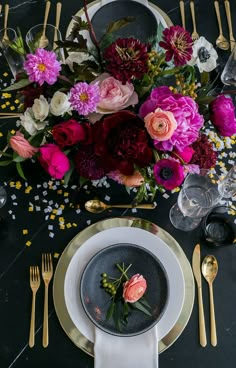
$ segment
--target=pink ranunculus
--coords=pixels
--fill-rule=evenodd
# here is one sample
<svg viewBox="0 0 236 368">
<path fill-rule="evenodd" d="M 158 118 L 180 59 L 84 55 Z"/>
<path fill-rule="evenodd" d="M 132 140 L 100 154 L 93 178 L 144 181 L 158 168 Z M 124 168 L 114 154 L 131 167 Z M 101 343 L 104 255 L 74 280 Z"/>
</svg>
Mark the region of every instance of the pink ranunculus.
<svg viewBox="0 0 236 368">
<path fill-rule="evenodd" d="M 45 144 L 39 148 L 40 154 L 39 158 L 38 158 L 40 163 L 47 173 L 52 177 L 58 179 L 62 179 L 64 175 L 70 168 L 70 163 L 68 158 L 59 148 L 59 147 L 53 144 Z"/>
<path fill-rule="evenodd" d="M 127 281 L 123 284 L 123 297 L 125 301 L 126 302 L 133 303 L 137 301 L 143 296 L 145 292 L 147 287 L 147 283 L 145 279 L 142 275 L 139 274 L 135 274 Z"/>
<path fill-rule="evenodd" d="M 111 171 L 111 172 L 107 174 L 107 176 L 120 184 L 124 185 L 127 187 L 139 187 L 143 184 L 144 180 L 144 179 L 140 172 L 136 171 L 131 175 L 126 175 L 122 174 L 119 170 L 114 170 L 116 171 Z"/>
<path fill-rule="evenodd" d="M 94 122 L 100 119 L 101 115 L 113 113 L 120 110 L 126 109 L 128 106 L 138 104 L 138 94 L 134 91 L 134 87 L 132 83 L 127 82 L 124 84 L 107 73 L 103 73 L 90 84 L 98 84 L 100 92 L 100 99 L 97 105 L 96 110 L 97 114 L 91 114 L 91 121 Z"/>
<path fill-rule="evenodd" d="M 141 105 L 139 112 L 140 116 L 144 118 L 150 113 L 155 111 L 158 107 L 163 110 L 172 112 L 177 123 L 177 127 L 170 139 L 160 142 L 156 140 L 154 144 L 156 148 L 161 150 L 170 151 L 176 148 L 181 151 L 183 151 L 185 147 L 190 145 L 198 138 L 199 132 L 204 123 L 203 116 L 198 113 L 198 106 L 194 100 L 190 97 L 179 94 L 174 94 L 167 86 L 161 86 L 153 89 L 147 100 Z"/>
<path fill-rule="evenodd" d="M 223 95 L 219 95 L 210 105 L 210 110 L 211 114 L 210 119 L 217 129 L 222 136 L 231 136 L 235 134 L 236 134 L 236 127 L 235 108 L 231 97 L 227 97 Z"/>
<path fill-rule="evenodd" d="M 25 139 L 23 134 L 22 133 L 18 131 L 15 135 L 10 138 L 9 142 L 12 149 L 20 156 L 26 159 L 29 158 L 31 158 L 37 151 L 38 153 L 38 149 L 34 147 Z"/>
<path fill-rule="evenodd" d="M 145 116 L 144 120 L 145 122 L 145 126 L 152 139 L 154 139 L 158 141 L 164 141 L 170 139 L 174 132 L 177 127 L 177 123 L 172 112 L 168 111 L 164 111 L 158 108 L 153 112 L 152 112 Z"/>
</svg>

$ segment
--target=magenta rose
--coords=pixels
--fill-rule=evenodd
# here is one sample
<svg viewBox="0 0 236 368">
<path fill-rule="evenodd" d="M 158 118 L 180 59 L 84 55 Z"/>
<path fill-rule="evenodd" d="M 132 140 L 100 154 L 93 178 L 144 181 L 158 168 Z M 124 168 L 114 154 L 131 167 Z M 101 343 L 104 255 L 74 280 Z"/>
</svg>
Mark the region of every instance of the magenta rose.
<svg viewBox="0 0 236 368">
<path fill-rule="evenodd" d="M 219 95 L 210 105 L 210 111 L 211 113 L 210 118 L 212 122 L 222 136 L 231 136 L 235 134 L 236 132 L 236 127 L 235 108 L 233 104 L 232 99 L 231 97 L 227 97 L 223 95 Z"/>
<path fill-rule="evenodd" d="M 172 136 L 168 140 L 162 141 L 154 140 L 154 146 L 158 149 L 167 151 L 171 151 L 174 147 L 180 151 L 183 151 L 185 147 L 190 145 L 198 138 L 199 132 L 203 125 L 204 121 L 203 116 L 198 113 L 198 106 L 194 100 L 190 97 L 172 93 L 168 87 L 162 86 L 153 89 L 149 97 L 141 106 L 139 111 L 140 117 L 145 118 L 150 113 L 155 111 L 158 107 L 164 111 L 168 111 L 172 113 L 177 123 L 177 126 Z"/>
<path fill-rule="evenodd" d="M 59 148 L 59 147 L 53 144 L 45 144 L 39 148 L 40 155 L 38 158 L 40 163 L 47 173 L 52 177 L 58 179 L 62 179 L 64 175 L 70 168 L 70 163 L 68 158 Z"/>
<path fill-rule="evenodd" d="M 134 303 L 140 299 L 144 294 L 146 290 L 147 286 L 147 282 L 143 276 L 139 274 L 135 274 L 127 281 L 123 284 L 123 297 L 125 301 L 125 302 Z"/>
<path fill-rule="evenodd" d="M 90 129 L 90 125 L 88 124 L 82 124 L 74 119 L 70 119 L 70 120 L 58 124 L 53 127 L 52 132 L 53 137 L 55 141 L 58 145 L 59 147 L 63 148 L 67 146 L 71 146 L 76 144 L 80 142 L 86 143 L 86 142 L 90 143 L 90 136 L 91 138 Z"/>
<path fill-rule="evenodd" d="M 190 162 L 195 151 L 194 150 L 191 146 L 187 147 L 184 147 L 186 148 L 182 151 L 177 150 L 179 149 L 175 149 L 173 150 L 173 154 L 174 158 L 176 156 L 179 158 L 186 164 Z"/>
<path fill-rule="evenodd" d="M 179 186 L 183 181 L 185 176 L 184 173 L 184 168 L 178 161 L 171 159 L 161 159 L 155 163 L 153 170 L 155 179 L 156 179 L 157 184 L 161 185 L 162 186 L 166 189 L 168 190 L 172 190 Z"/>
<path fill-rule="evenodd" d="M 127 108 L 128 106 L 138 104 L 138 94 L 134 91 L 134 87 L 132 83 L 127 82 L 124 84 L 107 73 L 103 73 L 90 84 L 98 84 L 100 93 L 100 99 L 98 103 L 96 109 L 96 113 L 89 114 L 89 119 L 91 122 L 95 122 L 100 119 L 102 115 L 106 114 L 110 114 Z"/>
<path fill-rule="evenodd" d="M 149 147 L 148 142 L 149 138 L 142 119 L 135 114 L 127 110 L 123 110 L 112 115 L 106 116 L 103 120 L 96 123 L 93 127 L 95 146 L 95 154 L 103 159 L 104 168 L 107 173 L 111 171 L 118 170 L 123 174 L 128 175 L 132 175 L 134 172 L 134 165 L 141 167 L 147 166 L 151 161 L 153 156 L 151 147 Z"/>
</svg>

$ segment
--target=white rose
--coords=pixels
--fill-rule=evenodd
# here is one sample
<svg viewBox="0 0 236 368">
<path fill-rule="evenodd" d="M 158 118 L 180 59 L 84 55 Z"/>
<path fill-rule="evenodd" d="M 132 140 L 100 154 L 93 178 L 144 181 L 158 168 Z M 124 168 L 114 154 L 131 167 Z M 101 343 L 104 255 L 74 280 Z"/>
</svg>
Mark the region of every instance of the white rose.
<svg viewBox="0 0 236 368">
<path fill-rule="evenodd" d="M 93 58 L 92 56 L 88 56 L 88 54 L 87 53 L 79 52 L 71 52 L 65 61 L 65 64 L 67 64 L 73 73 L 73 63 L 80 64 L 84 61 L 88 60 L 92 60 Z"/>
<path fill-rule="evenodd" d="M 44 96 L 40 95 L 40 97 L 39 99 L 35 99 L 32 108 L 33 113 L 35 118 L 41 122 L 43 122 L 46 118 L 48 116 L 49 110 L 49 105 L 47 101 Z"/>
<path fill-rule="evenodd" d="M 33 113 L 31 108 L 27 108 L 27 109 L 24 114 L 23 113 L 20 117 L 20 123 L 24 128 L 31 136 L 36 134 L 38 130 L 44 129 L 46 122 L 37 123 L 34 119 L 33 117 Z"/>
<path fill-rule="evenodd" d="M 69 111 L 70 111 L 71 107 L 68 96 L 66 94 L 59 91 L 57 91 L 53 96 L 50 103 L 50 111 L 53 115 L 58 116 L 62 115 Z"/>
</svg>

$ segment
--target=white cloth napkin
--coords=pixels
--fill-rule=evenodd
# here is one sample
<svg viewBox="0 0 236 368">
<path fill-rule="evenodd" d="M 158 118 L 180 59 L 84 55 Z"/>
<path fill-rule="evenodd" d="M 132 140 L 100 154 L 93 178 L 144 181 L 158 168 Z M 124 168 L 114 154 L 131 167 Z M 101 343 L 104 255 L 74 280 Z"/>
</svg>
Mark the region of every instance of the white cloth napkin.
<svg viewBox="0 0 236 368">
<path fill-rule="evenodd" d="M 108 334 L 97 328 L 95 328 L 95 334 L 94 353 L 95 361 L 94 368 L 158 368 L 158 336 L 157 327 L 155 326 L 148 331 L 140 335 L 129 337 L 121 337 Z"/>
</svg>

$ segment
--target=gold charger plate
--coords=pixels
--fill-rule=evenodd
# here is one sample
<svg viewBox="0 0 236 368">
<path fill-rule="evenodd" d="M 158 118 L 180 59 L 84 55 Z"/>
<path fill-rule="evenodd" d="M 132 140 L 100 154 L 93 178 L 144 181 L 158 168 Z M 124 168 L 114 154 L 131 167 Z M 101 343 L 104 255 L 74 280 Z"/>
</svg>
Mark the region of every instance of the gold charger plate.
<svg viewBox="0 0 236 368">
<path fill-rule="evenodd" d="M 64 295 L 64 285 L 65 275 L 69 264 L 73 256 L 77 250 L 87 239 L 104 230 L 116 227 L 136 227 L 148 231 L 162 239 L 170 248 L 177 258 L 181 266 L 183 272 L 185 285 L 185 295 L 183 307 L 176 323 L 169 333 L 159 342 L 158 348 L 159 354 L 172 345 L 181 334 L 186 326 L 191 315 L 195 296 L 195 285 L 191 267 L 185 253 L 175 239 L 167 232 L 152 222 L 140 218 L 128 217 L 123 217 L 121 218 L 112 218 L 103 220 L 91 225 L 76 235 L 67 246 L 59 259 L 55 272 L 53 284 L 53 297 L 55 309 L 60 323 L 67 336 L 72 340 L 74 344 L 89 355 L 94 356 L 94 344 L 85 337 L 74 325 L 68 313 L 65 302 Z"/>
<path fill-rule="evenodd" d="M 168 27 L 174 24 L 166 13 L 156 5 L 150 1 L 149 2 L 149 6 L 154 9 L 162 16 L 166 23 Z M 74 21 L 72 19 L 68 26 L 66 33 L 66 37 L 68 37 L 72 29 Z M 90 7 L 91 7 L 99 3 L 100 1 L 101 0 L 96 0 L 88 4 L 87 8 L 89 11 Z M 82 7 L 75 15 L 81 17 L 84 13 L 84 11 Z"/>
</svg>

